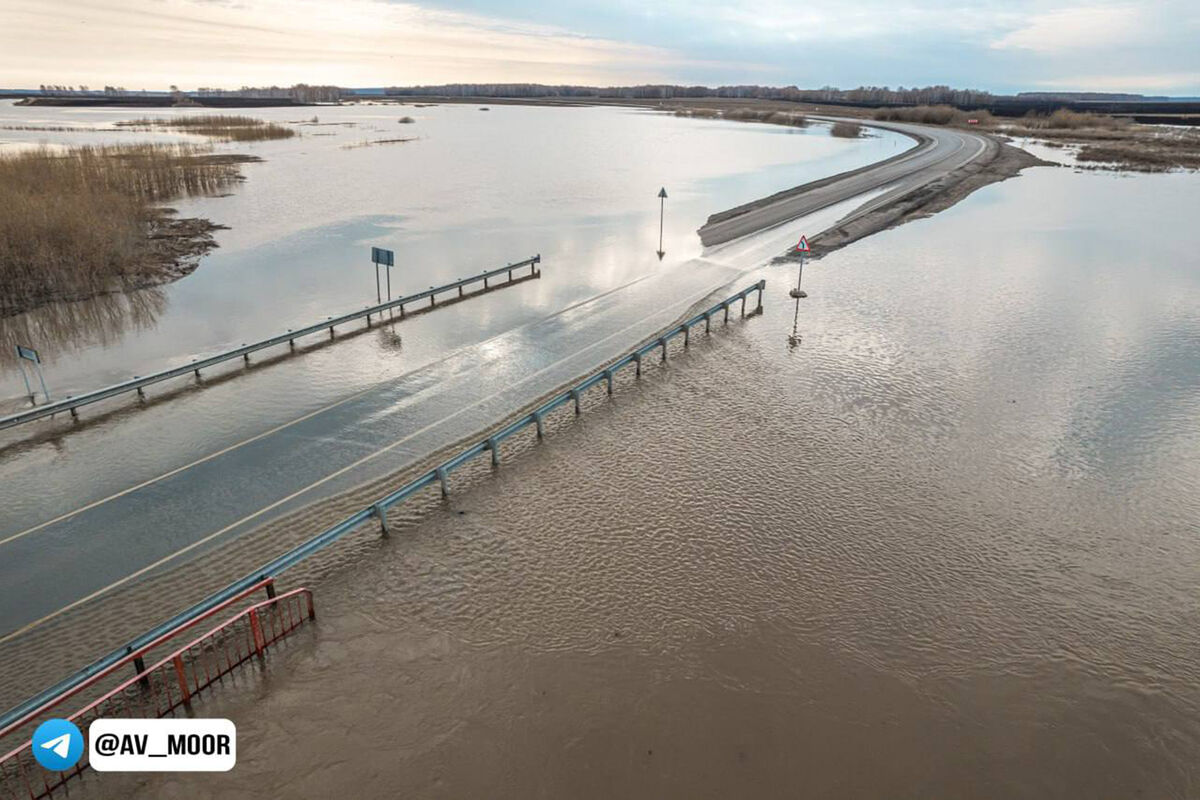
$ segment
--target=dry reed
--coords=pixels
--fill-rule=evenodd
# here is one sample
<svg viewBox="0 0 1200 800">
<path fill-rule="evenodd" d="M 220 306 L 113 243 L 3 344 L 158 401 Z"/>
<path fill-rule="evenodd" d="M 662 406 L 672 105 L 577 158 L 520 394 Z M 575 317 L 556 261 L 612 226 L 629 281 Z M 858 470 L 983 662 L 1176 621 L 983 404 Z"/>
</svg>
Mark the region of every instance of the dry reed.
<svg viewBox="0 0 1200 800">
<path fill-rule="evenodd" d="M 153 263 L 156 250 L 152 237 L 163 229 L 166 213 L 154 204 L 179 197 L 221 192 L 241 179 L 237 163 L 243 157 L 215 156 L 194 147 L 167 145 L 77 147 L 64 151 L 45 148 L 0 156 L 0 315 L 12 314 L 55 299 L 84 297 L 117 288 L 130 276 L 163 265 Z"/>
<path fill-rule="evenodd" d="M 269 122 L 248 116 L 203 114 L 199 115 L 183 115 L 172 117 L 147 117 L 119 122 L 118 126 L 142 130 L 165 129 L 206 136 L 211 139 L 224 142 L 244 142 L 287 138 L 297 135 L 294 130 L 281 124 Z"/>
</svg>

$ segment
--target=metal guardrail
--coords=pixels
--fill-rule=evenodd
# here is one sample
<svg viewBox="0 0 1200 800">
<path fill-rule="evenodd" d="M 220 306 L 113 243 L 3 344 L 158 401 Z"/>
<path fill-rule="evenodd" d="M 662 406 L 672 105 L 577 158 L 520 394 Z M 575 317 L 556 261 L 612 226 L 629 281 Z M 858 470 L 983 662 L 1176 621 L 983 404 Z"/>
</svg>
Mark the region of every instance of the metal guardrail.
<svg viewBox="0 0 1200 800">
<path fill-rule="evenodd" d="M 306 588 L 299 588 L 252 605 L 171 653 L 67 717 L 82 730 L 99 718 L 161 718 L 190 703 L 195 695 L 256 656 L 262 658 L 266 649 L 300 627 L 305 622 L 316 618 L 312 592 Z M 89 765 L 85 757 L 67 771 L 51 773 L 36 765 L 30 740 L 0 758 L 0 797 L 42 798 L 51 796 L 71 778 L 81 774 Z"/>
<path fill-rule="evenodd" d="M 530 425 L 535 425 L 539 439 L 544 433 L 543 421 L 548 412 L 573 401 L 576 414 L 580 413 L 580 399 L 583 392 L 604 381 L 611 395 L 615 373 L 632 363 L 636 365 L 636 375 L 641 376 L 643 357 L 660 349 L 663 362 L 667 359 L 667 345 L 673 338 L 683 335 L 685 347 L 689 341 L 691 328 L 703 322 L 707 333 L 714 315 L 723 312 L 723 321 L 728 322 L 730 307 L 739 301 L 744 316 L 747 296 L 758 291 L 758 308 L 761 308 L 765 280 L 761 280 L 689 319 L 663 331 L 642 345 L 549 400 L 534 410 L 461 451 L 436 467 L 292 549 L 128 643 L 0 716 L 0 729 L 8 728 L 14 721 L 26 717 L 31 710 L 46 706 L 58 696 L 69 692 L 95 674 L 122 660 L 128 653 L 142 649 L 168 631 L 175 629 L 271 576 L 276 576 L 339 539 L 373 517 L 378 520 L 383 535 L 388 534 L 387 509 L 423 489 L 437 483 L 444 497 L 449 493 L 448 476 L 452 470 L 485 451 L 490 451 L 492 464 L 499 464 L 499 442 Z"/>
<path fill-rule="evenodd" d="M 329 329 L 331 335 L 335 326 L 363 318 L 370 324 L 372 315 L 379 315 L 388 310 L 399 308 L 403 319 L 405 306 L 427 299 L 436 306 L 435 295 L 455 290 L 463 297 L 463 287 L 482 281 L 487 290 L 489 279 L 506 274 L 511 282 L 515 270 L 530 266 L 530 276 L 538 274 L 539 254 L 527 259 L 444 285 L 335 317 L 328 318 L 324 321 L 278 335 L 179 366 L 160 371 L 147 376 L 136 376 L 129 380 L 77 396 L 71 396 L 20 412 L 0 417 L 0 430 L 12 427 L 67 411 L 75 418 L 79 407 L 101 401 L 133 390 L 142 396 L 144 387 L 193 372 L 198 378 L 201 370 L 241 357 L 248 361 L 251 353 L 286 343 L 292 344 L 296 339 Z"/>
<path fill-rule="evenodd" d="M 149 652 L 161 646 L 167 641 L 176 637 L 189 628 L 261 589 L 265 589 L 268 599 L 275 596 L 274 578 L 265 577 L 203 612 L 186 619 L 135 649 L 131 647 L 121 658 L 93 672 L 70 689 L 29 710 L 13 721 L 0 726 L 0 742 L 26 725 L 31 723 L 39 717 L 44 716 L 67 700 L 99 682 L 120 668 L 132 663 L 136 672 L 141 673 L 145 668 L 145 658 Z"/>
</svg>

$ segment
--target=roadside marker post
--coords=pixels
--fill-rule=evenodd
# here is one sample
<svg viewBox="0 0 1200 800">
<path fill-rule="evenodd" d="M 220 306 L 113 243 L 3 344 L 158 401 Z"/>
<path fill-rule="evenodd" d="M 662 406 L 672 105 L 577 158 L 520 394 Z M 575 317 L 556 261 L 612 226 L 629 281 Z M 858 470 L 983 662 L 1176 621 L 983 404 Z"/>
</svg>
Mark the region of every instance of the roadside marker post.
<svg viewBox="0 0 1200 800">
<path fill-rule="evenodd" d="M 800 264 L 798 272 L 798 279 L 796 288 L 789 291 L 789 295 L 796 299 L 804 298 L 808 295 L 801 289 L 803 269 L 805 263 L 806 257 L 811 251 L 809 244 L 805 235 L 802 235 L 799 241 L 792 251 L 800 254 Z"/>
<path fill-rule="evenodd" d="M 663 233 L 665 214 L 665 200 L 668 196 L 665 187 L 662 187 L 658 195 L 660 202 L 660 239 L 657 254 L 660 261 L 664 258 L 665 252 L 663 249 Z"/>
<path fill-rule="evenodd" d="M 372 246 L 371 253 L 372 260 L 375 266 L 377 290 L 377 302 L 382 303 L 382 297 L 380 289 L 379 269 L 382 265 L 387 271 L 387 292 L 389 301 L 391 300 L 390 281 L 390 269 L 394 264 L 394 251 Z"/>
<path fill-rule="evenodd" d="M 17 345 L 15 349 L 19 360 L 18 364 L 21 369 L 22 376 L 25 383 L 28 395 L 31 401 L 35 401 L 35 395 L 31 388 L 23 367 L 20 363 L 21 360 L 26 360 L 32 362 L 37 373 L 43 394 L 46 402 L 50 402 L 50 398 L 46 386 L 43 373 L 42 374 L 40 357 L 38 353 L 34 348 Z"/>
</svg>

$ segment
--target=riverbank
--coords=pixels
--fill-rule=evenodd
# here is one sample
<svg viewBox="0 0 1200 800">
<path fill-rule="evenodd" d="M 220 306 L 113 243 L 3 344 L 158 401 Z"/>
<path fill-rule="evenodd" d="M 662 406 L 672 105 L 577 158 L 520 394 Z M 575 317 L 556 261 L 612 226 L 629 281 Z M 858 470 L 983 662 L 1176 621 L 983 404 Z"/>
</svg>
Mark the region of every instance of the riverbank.
<svg viewBox="0 0 1200 800">
<path fill-rule="evenodd" d="M 163 203 L 174 199 L 223 192 L 243 179 L 239 165 L 260 160 L 253 156 L 218 154 L 193 145 L 133 145 L 87 146 L 62 149 L 38 148 L 0 156 L 0 316 L 13 316 L 51 303 L 80 300 L 116 292 L 125 292 L 171 282 L 195 270 L 202 256 L 216 246 L 212 233 L 223 226 L 198 218 L 179 218 Z"/>
</svg>

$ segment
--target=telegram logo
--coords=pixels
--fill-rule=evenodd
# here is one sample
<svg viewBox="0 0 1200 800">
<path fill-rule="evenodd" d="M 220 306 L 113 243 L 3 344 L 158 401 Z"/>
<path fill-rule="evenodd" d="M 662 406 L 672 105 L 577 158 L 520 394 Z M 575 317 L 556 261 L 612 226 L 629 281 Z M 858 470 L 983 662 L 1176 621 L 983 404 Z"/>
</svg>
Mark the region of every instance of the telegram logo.
<svg viewBox="0 0 1200 800">
<path fill-rule="evenodd" d="M 82 756 L 84 744 L 81 730 L 70 721 L 62 719 L 50 719 L 39 725 L 32 738 L 32 748 L 35 759 L 44 768 L 54 771 L 64 771 L 74 767 Z"/>
</svg>

